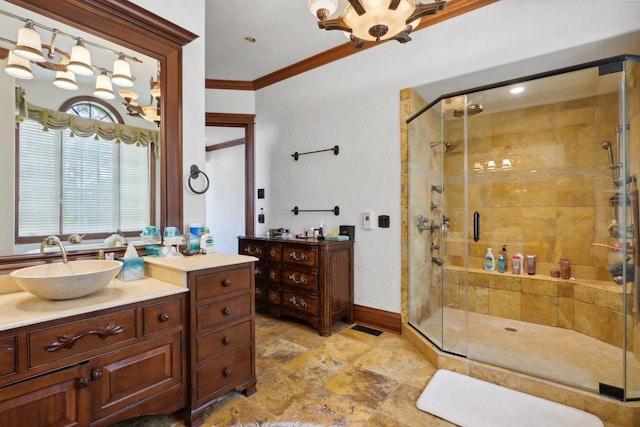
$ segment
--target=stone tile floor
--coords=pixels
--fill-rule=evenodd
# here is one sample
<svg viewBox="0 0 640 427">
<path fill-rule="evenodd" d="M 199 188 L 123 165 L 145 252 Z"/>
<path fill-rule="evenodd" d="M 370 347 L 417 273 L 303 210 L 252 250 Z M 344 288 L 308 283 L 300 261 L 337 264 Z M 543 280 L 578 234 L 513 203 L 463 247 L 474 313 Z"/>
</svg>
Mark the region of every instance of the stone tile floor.
<svg viewBox="0 0 640 427">
<path fill-rule="evenodd" d="M 337 322 L 330 337 L 322 337 L 307 324 L 287 318 L 281 319 L 258 313 L 256 317 L 256 352 L 257 392 L 248 397 L 234 391 L 214 404 L 204 423 L 204 427 L 229 427 L 240 424 L 260 425 L 267 422 L 296 423 L 326 426 L 407 427 L 453 426 L 453 424 L 418 410 L 415 405 L 418 397 L 436 370 L 415 348 L 399 335 L 385 332 L 377 336 L 351 329 L 353 325 Z M 131 421 L 137 424 L 121 423 L 117 426 L 183 426 L 184 422 L 174 415 L 170 421 L 161 417 L 149 422 Z"/>
</svg>

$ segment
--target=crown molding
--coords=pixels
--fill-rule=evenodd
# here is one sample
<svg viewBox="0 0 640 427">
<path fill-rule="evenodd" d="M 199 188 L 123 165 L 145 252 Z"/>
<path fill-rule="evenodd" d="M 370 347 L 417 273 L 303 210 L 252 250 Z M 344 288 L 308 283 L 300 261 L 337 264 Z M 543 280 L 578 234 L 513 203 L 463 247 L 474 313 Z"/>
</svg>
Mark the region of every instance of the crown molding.
<svg viewBox="0 0 640 427">
<path fill-rule="evenodd" d="M 382 43 L 367 43 L 360 49 L 354 49 L 350 42 L 340 45 L 261 77 L 253 81 L 216 80 L 212 79 L 205 79 L 205 89 L 253 90 L 258 90 L 303 73 L 377 46 Z M 414 32 L 494 3 L 501 0 L 449 0 L 443 10 L 436 14 L 423 17 L 420 24 Z"/>
</svg>

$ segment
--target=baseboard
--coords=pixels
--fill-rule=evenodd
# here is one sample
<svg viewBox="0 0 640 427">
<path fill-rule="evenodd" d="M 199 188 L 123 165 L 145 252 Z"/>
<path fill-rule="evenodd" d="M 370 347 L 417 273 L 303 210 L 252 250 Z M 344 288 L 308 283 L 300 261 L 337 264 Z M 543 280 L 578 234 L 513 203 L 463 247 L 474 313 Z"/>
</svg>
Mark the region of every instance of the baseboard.
<svg viewBox="0 0 640 427">
<path fill-rule="evenodd" d="M 401 316 L 400 314 L 372 308 L 358 305 L 354 305 L 355 322 L 364 325 L 384 330 L 390 332 L 398 334 L 402 334 L 402 327 Z"/>
</svg>

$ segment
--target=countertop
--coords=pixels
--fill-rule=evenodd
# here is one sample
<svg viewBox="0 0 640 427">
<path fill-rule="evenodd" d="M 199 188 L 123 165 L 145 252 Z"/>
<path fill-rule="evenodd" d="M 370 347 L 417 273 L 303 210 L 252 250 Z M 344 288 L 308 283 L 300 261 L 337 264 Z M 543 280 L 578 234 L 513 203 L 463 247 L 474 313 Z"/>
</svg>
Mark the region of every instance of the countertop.
<svg viewBox="0 0 640 427">
<path fill-rule="evenodd" d="M 84 297 L 67 300 L 53 301 L 40 298 L 24 291 L 5 294 L 0 295 L 0 331 L 90 312 L 165 296 L 186 292 L 189 290 L 151 277 L 138 280 L 125 282 L 115 279 L 108 285 L 99 291 Z"/>
<path fill-rule="evenodd" d="M 124 282 L 117 279 L 99 291 L 85 297 L 68 300 L 52 301 L 40 298 L 24 291 L 0 294 L 0 331 L 34 324 L 90 312 L 124 305 L 180 293 L 187 292 L 186 273 L 190 271 L 240 264 L 256 261 L 256 257 L 215 252 L 210 254 L 178 257 L 145 257 L 145 279 Z"/>
</svg>

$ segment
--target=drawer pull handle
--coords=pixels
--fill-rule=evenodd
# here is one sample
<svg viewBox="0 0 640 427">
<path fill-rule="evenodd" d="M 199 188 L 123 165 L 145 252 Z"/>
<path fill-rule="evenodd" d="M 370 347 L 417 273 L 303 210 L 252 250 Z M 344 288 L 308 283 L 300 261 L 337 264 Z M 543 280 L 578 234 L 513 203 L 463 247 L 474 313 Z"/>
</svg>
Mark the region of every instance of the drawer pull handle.
<svg viewBox="0 0 640 427">
<path fill-rule="evenodd" d="M 262 270 L 261 272 L 260 268 L 256 268 L 254 273 L 257 277 L 258 276 L 262 275 Z"/>
<path fill-rule="evenodd" d="M 296 261 L 307 261 L 308 259 L 308 258 L 303 251 L 300 255 L 296 254 L 298 253 L 294 251 L 288 254 L 288 255 Z"/>
<path fill-rule="evenodd" d="M 271 248 L 270 255 L 272 258 L 276 256 L 276 252 L 273 248 L 272 250 Z"/>
<path fill-rule="evenodd" d="M 231 281 L 229 279 L 225 279 L 223 282 L 223 286 L 225 287 L 229 287 L 231 285 Z"/>
<path fill-rule="evenodd" d="M 261 290 L 257 288 L 255 290 L 255 294 L 259 296 L 263 295 L 262 294 Z"/>
<path fill-rule="evenodd" d="M 291 274 L 289 277 L 290 280 L 297 284 L 301 284 L 306 285 L 308 282 L 301 274 L 300 279 L 297 279 L 297 277 L 295 274 Z"/>
<path fill-rule="evenodd" d="M 228 377 L 232 375 L 232 370 L 228 368 L 226 369 L 225 369 L 224 373 L 223 373 L 225 377 Z"/>
<path fill-rule="evenodd" d="M 100 369 L 96 369 L 91 372 L 91 379 L 94 380 L 98 380 L 102 378 L 103 376 L 103 371 Z"/>
<path fill-rule="evenodd" d="M 159 317 L 160 322 L 167 322 L 170 318 L 169 314 L 167 313 L 162 313 Z"/>
<path fill-rule="evenodd" d="M 230 337 L 225 337 L 223 341 L 224 344 L 226 345 L 231 344 L 232 340 L 232 338 Z"/>
<path fill-rule="evenodd" d="M 119 334 L 125 331 L 123 327 L 114 323 L 109 323 L 103 327 L 93 330 L 79 332 L 73 335 L 66 335 L 58 336 L 56 341 L 52 342 L 48 345 L 43 347 L 43 349 L 49 352 L 53 352 L 62 349 L 62 348 L 71 349 L 77 341 L 86 336 L 95 335 L 104 340 L 111 336 Z"/>
<path fill-rule="evenodd" d="M 274 271 L 270 271 L 269 275 L 270 279 L 273 279 L 271 280 L 275 279 L 276 273 Z"/>
<path fill-rule="evenodd" d="M 271 292 L 270 295 L 270 299 L 271 301 L 275 301 L 277 299 L 277 295 L 276 292 Z"/>
<path fill-rule="evenodd" d="M 78 382 L 78 387 L 81 388 L 85 388 L 89 386 L 89 380 L 86 378 L 80 378 Z"/>
<path fill-rule="evenodd" d="M 262 253 L 261 249 L 258 247 L 257 247 L 254 249 L 250 247 L 246 247 L 248 248 L 245 248 L 245 252 L 249 253 L 251 255 L 257 255 Z"/>
<path fill-rule="evenodd" d="M 226 316 L 228 316 L 232 314 L 232 310 L 228 307 L 225 307 L 223 310 L 223 314 Z"/>
<path fill-rule="evenodd" d="M 294 306 L 306 308 L 308 307 L 308 305 L 301 297 L 299 304 L 295 296 L 292 296 L 289 300 Z"/>
</svg>

